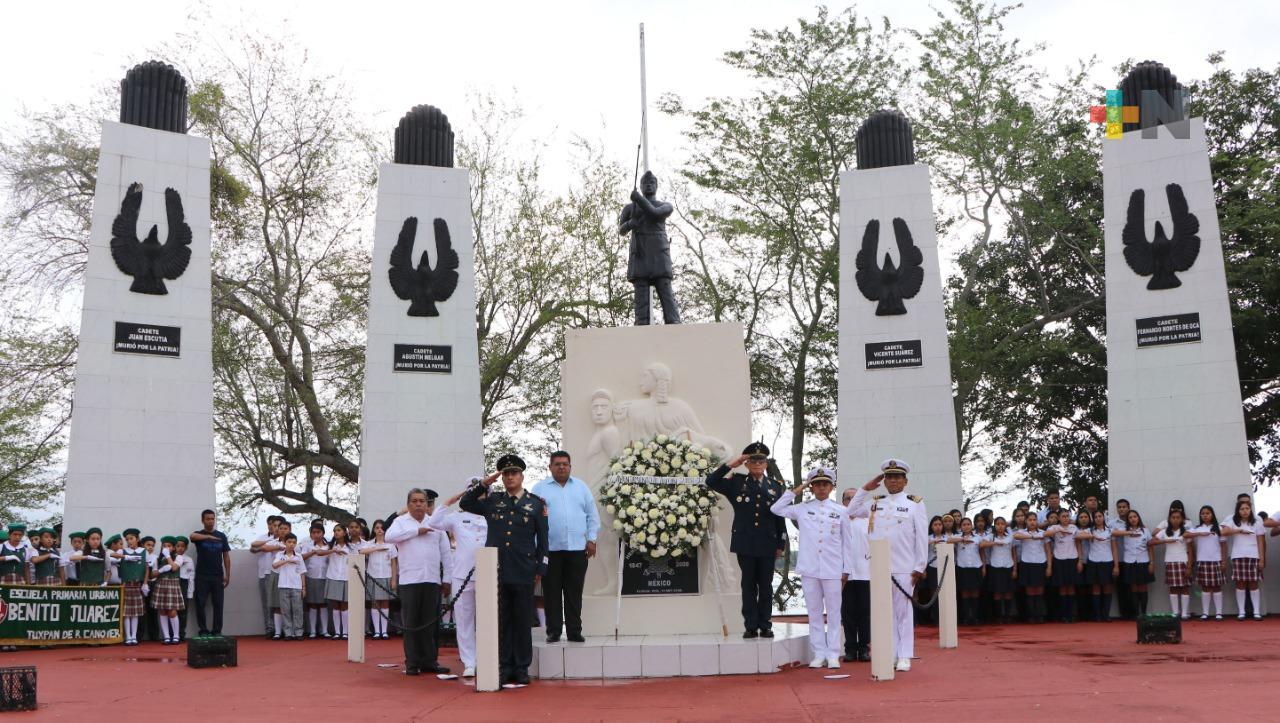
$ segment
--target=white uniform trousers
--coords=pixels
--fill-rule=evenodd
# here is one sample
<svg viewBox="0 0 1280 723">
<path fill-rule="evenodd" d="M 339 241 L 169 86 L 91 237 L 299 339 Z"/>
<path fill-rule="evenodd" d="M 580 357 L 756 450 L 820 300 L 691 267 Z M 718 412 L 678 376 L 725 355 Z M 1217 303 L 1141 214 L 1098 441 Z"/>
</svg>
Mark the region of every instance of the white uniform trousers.
<svg viewBox="0 0 1280 723">
<path fill-rule="evenodd" d="M 466 589 L 459 595 L 453 608 L 453 616 L 456 628 L 456 633 L 459 655 L 464 667 L 474 667 L 476 663 L 476 610 L 474 578 L 467 585 Z M 463 578 L 454 578 L 452 581 L 451 594 L 456 594 L 463 584 Z"/>
<path fill-rule="evenodd" d="M 842 628 L 840 615 L 842 599 L 842 584 L 840 579 L 824 579 L 803 575 L 801 579 L 809 620 L 809 639 L 813 657 L 827 659 L 840 657 Z"/>
<path fill-rule="evenodd" d="M 891 591 L 895 642 L 895 658 L 914 658 L 914 613 L 912 599 L 899 590 L 896 585 Z M 896 573 L 891 576 L 907 593 L 914 593 L 911 573 Z"/>
</svg>

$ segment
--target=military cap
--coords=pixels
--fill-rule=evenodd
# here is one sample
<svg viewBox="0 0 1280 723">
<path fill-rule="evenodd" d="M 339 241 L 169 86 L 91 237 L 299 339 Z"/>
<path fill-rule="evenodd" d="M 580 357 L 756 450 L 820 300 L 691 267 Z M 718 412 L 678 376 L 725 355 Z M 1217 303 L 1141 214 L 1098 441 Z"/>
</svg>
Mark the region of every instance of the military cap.
<svg viewBox="0 0 1280 723">
<path fill-rule="evenodd" d="M 882 473 L 886 475 L 893 474 L 900 474 L 905 475 L 909 473 L 910 467 L 905 461 L 895 458 L 891 458 L 884 461 L 881 466 Z"/>
<path fill-rule="evenodd" d="M 84 532 L 73 532 L 69 535 L 69 539 L 85 539 L 88 535 Z"/>
<path fill-rule="evenodd" d="M 749 443 L 744 449 L 742 453 L 752 458 L 767 458 L 770 452 L 769 448 L 761 441 Z"/>
<path fill-rule="evenodd" d="M 825 467 L 819 467 L 810 471 L 806 477 L 806 482 L 811 485 L 815 483 L 825 481 L 835 486 L 836 480 L 836 474 L 834 469 Z"/>
<path fill-rule="evenodd" d="M 27 526 L 25 523 L 15 522 L 9 524 L 7 529 L 10 534 L 17 532 L 26 532 Z"/>
<path fill-rule="evenodd" d="M 136 528 L 127 528 L 122 532 L 122 536 L 127 536 L 132 535 L 136 536 L 140 535 L 140 530 Z"/>
<path fill-rule="evenodd" d="M 423 491 L 426 495 L 428 502 L 436 499 L 440 496 L 435 490 L 428 488 L 423 488 L 422 492 Z"/>
<path fill-rule="evenodd" d="M 523 459 L 515 454 L 506 454 L 499 458 L 497 462 L 497 470 L 503 472 L 514 469 L 521 471 L 526 470 L 527 466 Z"/>
</svg>

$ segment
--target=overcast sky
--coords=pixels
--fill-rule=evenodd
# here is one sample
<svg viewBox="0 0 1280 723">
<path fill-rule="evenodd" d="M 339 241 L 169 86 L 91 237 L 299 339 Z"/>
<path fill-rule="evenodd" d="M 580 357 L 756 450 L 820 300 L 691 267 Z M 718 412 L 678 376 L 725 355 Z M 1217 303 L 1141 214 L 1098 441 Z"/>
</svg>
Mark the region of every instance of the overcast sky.
<svg viewBox="0 0 1280 723">
<path fill-rule="evenodd" d="M 550 140 L 548 179 L 553 186 L 567 182 L 566 167 L 553 150 L 576 134 L 603 141 L 610 154 L 627 167 L 633 161 L 639 126 L 637 25 L 647 23 L 649 99 L 673 92 L 690 102 L 749 90 L 745 80 L 718 60 L 725 51 L 744 47 L 751 28 L 778 28 L 801 16 L 812 17 L 816 3 L 787 0 L 655 0 L 651 2 L 523 1 L 426 2 L 261 0 L 253 3 L 216 2 L 214 17 L 260 27 L 269 34 L 290 33 L 321 68 L 344 78 L 372 126 L 390 133 L 400 115 L 413 105 L 427 102 L 442 108 L 465 133 L 468 95 L 478 91 L 517 96 L 526 112 L 528 135 Z M 1055 74 L 1081 57 L 1098 56 L 1096 82 L 1111 87 L 1116 81 L 1112 68 L 1127 58 L 1161 60 L 1185 81 L 1208 74 L 1207 54 L 1223 49 L 1229 68 L 1275 67 L 1280 58 L 1276 45 L 1280 4 L 1239 0 L 1195 1 L 1036 0 L 1012 16 L 1008 27 L 1027 43 L 1046 43 L 1039 65 Z M 191 18 L 202 6 L 177 0 L 133 0 L 129 3 L 75 1 L 6 3 L 7 40 L 0 44 L 0 128 L 13 128 L 20 108 L 81 101 L 179 33 L 197 31 Z M 898 28 L 926 29 L 940 3 L 872 0 L 856 4 L 863 16 L 886 17 Z M 680 165 L 680 128 L 673 120 L 651 113 L 652 164 L 657 172 Z M 201 27 L 232 42 L 226 29 Z M 902 62 L 913 62 L 917 53 L 909 50 Z M 954 252 L 942 238 L 944 257 Z"/>
</svg>

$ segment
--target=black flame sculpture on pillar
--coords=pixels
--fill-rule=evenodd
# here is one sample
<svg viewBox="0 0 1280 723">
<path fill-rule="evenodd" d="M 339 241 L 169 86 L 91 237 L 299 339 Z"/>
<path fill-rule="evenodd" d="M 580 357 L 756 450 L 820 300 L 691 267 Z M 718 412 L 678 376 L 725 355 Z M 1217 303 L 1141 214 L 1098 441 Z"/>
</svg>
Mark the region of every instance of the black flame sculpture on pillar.
<svg viewBox="0 0 1280 723">
<path fill-rule="evenodd" d="M 877 263 L 876 254 L 879 242 L 880 222 L 877 218 L 869 220 L 864 232 L 861 248 L 855 258 L 855 281 L 861 293 L 870 301 L 877 302 L 876 316 L 902 315 L 908 312 L 902 300 L 916 297 L 923 283 L 923 254 L 915 244 L 907 224 L 902 218 L 893 218 L 892 223 L 900 260 L 896 266 L 887 251 L 881 264 Z M 899 111 L 882 110 L 874 113 L 863 123 L 856 136 L 857 165 L 860 170 L 914 164 L 914 141 L 910 123 Z"/>
</svg>

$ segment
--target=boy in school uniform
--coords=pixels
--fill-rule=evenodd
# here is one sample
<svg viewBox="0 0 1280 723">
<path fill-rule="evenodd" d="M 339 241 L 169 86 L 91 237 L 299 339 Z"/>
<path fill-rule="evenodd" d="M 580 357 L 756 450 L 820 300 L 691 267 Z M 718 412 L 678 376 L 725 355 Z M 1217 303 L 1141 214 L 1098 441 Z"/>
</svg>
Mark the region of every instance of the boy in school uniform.
<svg viewBox="0 0 1280 723">
<path fill-rule="evenodd" d="M 140 539 L 140 545 L 146 552 L 148 564 L 148 569 L 144 589 L 144 614 L 141 624 L 141 639 L 153 642 L 160 640 L 160 627 L 156 609 L 151 600 L 155 586 L 157 558 L 156 547 L 156 539 L 151 536 L 145 536 Z"/>
<path fill-rule="evenodd" d="M 71 550 L 60 556 L 60 563 L 63 569 L 64 584 L 68 586 L 79 586 L 78 564 L 71 558 L 81 553 L 84 547 L 86 536 L 85 532 L 72 532 L 69 537 Z"/>
<path fill-rule="evenodd" d="M 300 641 L 303 637 L 304 622 L 302 602 L 306 587 L 306 563 L 296 549 L 297 537 L 291 532 L 287 532 L 282 539 L 284 549 L 276 554 L 273 561 L 273 570 L 277 573 L 278 585 L 278 602 L 281 612 L 281 626 L 277 631 L 277 638 Z"/>
<path fill-rule="evenodd" d="M 36 554 L 31 559 L 33 566 L 33 582 L 37 585 L 53 586 L 63 584 L 62 569 L 58 552 L 54 545 L 54 533 L 52 528 L 45 527 L 39 530 L 39 544 L 36 550 Z"/>
<path fill-rule="evenodd" d="M 277 640 L 286 638 L 282 633 L 282 611 L 279 599 L 279 572 L 274 566 L 275 556 L 284 550 L 284 536 L 291 534 L 291 523 L 282 517 L 277 520 L 275 544 L 264 545 L 262 549 L 267 551 L 267 556 L 273 564 L 270 570 L 268 578 L 268 603 L 271 609 L 273 634 L 271 638 Z"/>
<path fill-rule="evenodd" d="M 256 556 L 260 599 L 264 620 L 264 630 L 266 637 L 271 638 L 275 633 L 270 591 L 272 582 L 271 577 L 274 554 L 282 549 L 278 544 L 276 537 L 277 525 L 282 518 L 276 515 L 272 515 L 267 518 L 268 531 L 251 542 L 250 551 Z"/>
<path fill-rule="evenodd" d="M 122 584 L 119 568 L 120 560 L 124 553 L 123 552 L 124 543 L 121 535 L 114 534 L 105 541 L 108 555 L 106 559 L 107 567 L 107 581 L 109 585 L 118 585 Z"/>
</svg>

